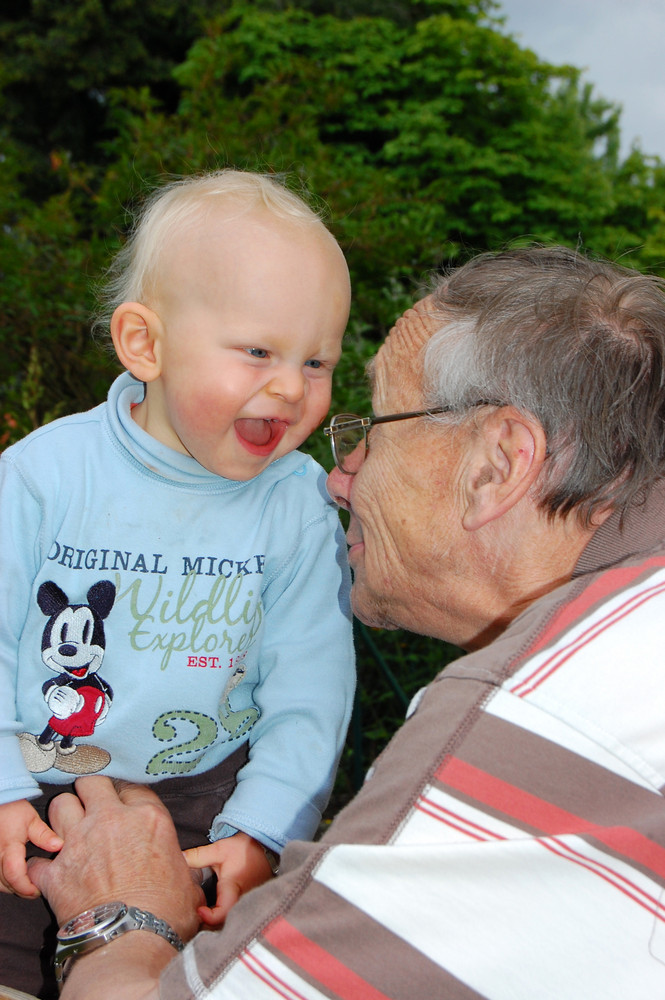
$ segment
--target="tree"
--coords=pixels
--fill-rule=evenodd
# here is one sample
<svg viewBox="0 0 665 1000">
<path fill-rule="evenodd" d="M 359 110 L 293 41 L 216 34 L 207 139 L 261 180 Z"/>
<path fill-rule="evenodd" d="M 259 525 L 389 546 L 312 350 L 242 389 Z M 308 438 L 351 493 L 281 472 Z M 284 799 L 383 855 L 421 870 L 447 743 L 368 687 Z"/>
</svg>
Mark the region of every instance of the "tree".
<svg viewBox="0 0 665 1000">
<path fill-rule="evenodd" d="M 124 207 L 165 176 L 225 165 L 283 173 L 324 206 L 348 257 L 354 285 L 353 330 L 376 344 L 431 271 L 480 250 L 527 238 L 583 244 L 597 252 L 630 254 L 629 261 L 656 266 L 665 259 L 663 167 L 634 150 L 624 165 L 618 163 L 618 110 L 581 85 L 576 68 L 549 66 L 501 32 L 490 0 L 394 0 L 389 17 L 350 16 L 342 1 L 335 7 L 343 17 L 315 13 L 317 0 L 285 7 L 275 2 L 233 4 L 209 20 L 171 76 L 168 102 L 163 76 L 213 0 L 199 0 L 177 40 L 163 35 L 187 21 L 182 0 L 150 1 L 139 10 L 127 0 L 66 0 L 59 7 L 32 0 L 33 25 L 26 27 L 22 7 L 9 8 L 0 30 L 21 41 L 20 52 L 6 64 L 3 92 L 7 107 L 25 85 L 24 96 L 45 87 L 52 58 L 67 73 L 52 88 L 57 107 L 79 87 L 81 98 L 103 91 L 104 131 L 80 138 L 66 116 L 43 131 L 39 151 L 48 165 L 48 197 L 35 198 L 23 181 L 26 142 L 46 121 L 27 114 L 23 129 L 9 130 L 0 175 L 3 195 L 0 252 L 5 350 L 0 358 L 0 386 L 17 426 L 9 438 L 47 416 L 89 404 L 101 396 L 110 370 L 85 347 L 93 279 L 127 227 Z M 104 30 L 106 59 L 85 47 Z M 131 73 L 140 86 L 113 86 Z M 372 0 L 364 0 L 357 9 L 372 13 Z"/>
<path fill-rule="evenodd" d="M 459 19 L 440 13 L 407 28 L 384 18 L 357 18 L 346 21 L 290 8 L 277 13 L 239 4 L 211 22 L 175 74 L 182 96 L 175 115 L 161 116 L 142 94 L 118 104 L 116 125 L 132 158 L 125 157 L 124 170 L 152 180 L 164 172 L 186 172 L 222 163 L 295 174 L 329 205 L 335 229 L 350 257 L 358 315 L 381 335 L 395 314 L 395 293 L 402 302 L 427 270 L 468 253 L 524 237 L 577 243 L 580 238 L 595 250 L 606 252 L 607 218 L 614 206 L 618 111 L 580 86 L 578 69 L 546 65 L 480 17 Z"/>
<path fill-rule="evenodd" d="M 24 101 L 25 124 L 9 133 L 0 178 L 4 193 L 0 243 L 4 328 L 13 330 L 0 363 L 0 380 L 6 400 L 12 393 L 17 432 L 50 415 L 92 403 L 108 379 L 108 368 L 85 348 L 91 279 L 121 238 L 126 222 L 123 207 L 164 176 L 223 165 L 285 173 L 327 208 L 333 229 L 347 252 L 354 284 L 354 328 L 377 342 L 431 270 L 482 249 L 525 238 L 579 243 L 601 253 L 628 252 L 653 266 L 663 259 L 663 169 L 635 151 L 624 166 L 617 164 L 618 111 L 580 84 L 576 68 L 548 66 L 497 29 L 492 0 L 401 0 L 389 8 L 392 17 L 339 17 L 269 2 L 233 4 L 208 22 L 170 78 L 169 101 L 163 75 L 209 6 L 201 0 L 178 40 L 163 37 L 186 20 L 181 0 L 151 0 L 139 10 L 128 0 L 67 0 L 56 8 L 42 0 L 32 0 L 29 31 L 17 6 L 0 24 L 0 30 L 21 41 L 19 54 L 6 65 L 3 94 L 8 107 L 24 85 L 23 97 L 45 89 L 53 59 L 66 75 L 52 87 L 54 106 L 76 91 L 87 102 L 95 88 L 103 95 L 103 132 L 75 131 L 77 108 L 49 126 Z M 48 170 L 47 197 L 33 198 L 32 185 L 23 185 L 25 149 L 38 133 Z M 42 392 L 27 405 L 22 376 L 31 364 L 34 381 L 42 366 Z M 85 48 L 103 32 L 105 55 Z M 113 86 L 130 74 L 141 86 Z M 21 420 L 16 414 L 16 392 L 23 399 Z M 372 12 L 371 0 L 359 8 Z"/>
<path fill-rule="evenodd" d="M 99 263 L 102 247 L 98 242 L 83 238 L 73 205 L 79 197 L 90 198 L 85 172 L 63 164 L 59 169 L 69 177 L 68 189 L 38 205 L 23 196 L 17 177 L 22 167 L 19 148 L 8 139 L 3 142 L 3 157 L 0 166 L 0 203 L 3 207 L 0 231 L 0 341 L 3 347 L 0 356 L 0 449 L 45 422 L 74 409 L 88 408 L 104 397 L 114 366 L 90 341 L 91 279 Z"/>
<path fill-rule="evenodd" d="M 22 177 L 27 190 L 36 200 L 55 189 L 57 179 L 48 169 L 49 157 L 53 150 L 65 151 L 76 161 L 96 162 L 100 152 L 99 141 L 107 137 L 107 90 L 131 81 L 137 86 L 148 86 L 166 109 L 174 109 L 179 94 L 170 74 L 201 30 L 202 18 L 220 7 L 212 0 L 145 0 L 140 5 L 131 0 L 16 0 L 4 4 L 0 20 L 0 41 L 3 51 L 0 84 L 2 117 L 23 153 Z"/>
<path fill-rule="evenodd" d="M 46 169 L 52 150 L 66 151 L 77 161 L 104 162 L 103 140 L 108 139 L 108 91 L 115 87 L 147 87 L 166 111 L 173 111 L 179 94 L 170 73 L 183 60 L 190 45 L 201 33 L 204 20 L 230 6 L 217 0 L 146 0 L 141 5 L 129 0 L 40 0 L 7 0 L 0 14 L 0 42 L 4 51 L 0 74 L 1 111 L 13 137 L 21 146 L 24 159 L 23 178 L 33 198 L 52 192 L 55 179 Z M 383 16 L 409 27 L 436 9 L 457 17 L 476 18 L 494 6 L 493 0 L 309 0 L 295 0 L 297 5 L 317 15 L 329 13 L 343 19 L 363 16 Z M 288 6 L 278 0 L 253 0 L 255 7 L 275 12 Z"/>
</svg>

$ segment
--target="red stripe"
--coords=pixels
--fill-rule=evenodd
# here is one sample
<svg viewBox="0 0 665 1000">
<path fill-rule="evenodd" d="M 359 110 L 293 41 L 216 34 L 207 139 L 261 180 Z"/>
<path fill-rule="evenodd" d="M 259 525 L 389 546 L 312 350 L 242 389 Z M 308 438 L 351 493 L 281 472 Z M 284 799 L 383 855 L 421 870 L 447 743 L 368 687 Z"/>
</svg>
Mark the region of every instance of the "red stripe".
<svg viewBox="0 0 665 1000">
<path fill-rule="evenodd" d="M 648 560 L 635 567 L 621 567 L 602 574 L 600 578 L 586 588 L 577 600 L 566 604 L 552 619 L 545 631 L 528 650 L 525 656 L 531 656 L 546 645 L 561 632 L 574 625 L 576 621 L 586 614 L 590 608 L 622 588 L 628 587 L 639 577 L 652 568 L 656 571 L 665 565 L 665 557 L 660 556 Z"/>
<path fill-rule="evenodd" d="M 455 823 L 451 820 L 441 816 L 438 812 L 433 812 L 423 807 L 423 805 L 416 806 L 426 815 L 469 837 L 478 841 L 487 841 L 488 837 L 474 833 L 465 826 Z"/>
<path fill-rule="evenodd" d="M 605 881 L 652 914 L 662 922 L 665 922 L 665 912 L 660 901 L 645 891 L 639 886 L 616 871 L 574 850 L 571 845 L 553 838 L 549 840 L 541 839 L 539 843 L 555 854 L 584 868 Z"/>
<path fill-rule="evenodd" d="M 284 918 L 279 918 L 266 928 L 263 935 L 266 940 L 296 964 L 313 979 L 332 992 L 337 997 L 355 1000 L 360 996 L 365 1000 L 390 1000 L 387 996 L 378 990 L 309 938 L 304 935 Z"/>
<path fill-rule="evenodd" d="M 665 877 L 665 850 L 638 832 L 628 827 L 618 826 L 606 827 L 591 823 L 584 819 L 469 764 L 455 757 L 446 760 L 438 770 L 436 776 L 439 781 L 467 795 L 489 807 L 524 824 L 531 826 L 546 834 L 589 834 L 629 860 L 637 863 L 660 876 Z"/>
<path fill-rule="evenodd" d="M 568 645 L 559 650 L 543 663 L 530 675 L 522 680 L 512 688 L 512 692 L 520 697 L 526 697 L 545 681 L 571 658 L 575 654 L 591 642 L 599 635 L 637 609 L 649 600 L 662 594 L 665 589 L 665 582 L 654 586 L 645 591 L 633 595 L 624 602 L 621 606 L 610 611 L 606 616 L 595 622 Z"/>
<path fill-rule="evenodd" d="M 447 809 L 428 798 L 421 796 L 416 804 L 415 808 L 439 822 L 463 833 L 472 838 L 480 841 L 495 840 L 502 840 L 507 839 L 466 818 Z"/>
<path fill-rule="evenodd" d="M 253 952 L 245 952 L 240 955 L 240 960 L 251 973 L 285 1000 L 306 1000 L 305 996 L 291 987 L 282 979 L 257 958 Z"/>
</svg>

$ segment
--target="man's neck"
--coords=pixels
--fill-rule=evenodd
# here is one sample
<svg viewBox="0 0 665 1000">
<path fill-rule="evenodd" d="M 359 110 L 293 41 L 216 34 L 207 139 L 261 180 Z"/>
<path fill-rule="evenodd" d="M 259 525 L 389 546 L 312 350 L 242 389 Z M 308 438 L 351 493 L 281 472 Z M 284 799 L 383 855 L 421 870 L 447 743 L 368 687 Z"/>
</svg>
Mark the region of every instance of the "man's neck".
<svg viewBox="0 0 665 1000">
<path fill-rule="evenodd" d="M 585 528 L 572 518 L 550 520 L 533 509 L 527 512 L 523 508 L 510 524 L 503 518 L 501 524 L 495 522 L 494 528 L 503 532 L 500 539 L 487 537 L 483 540 L 486 554 L 480 553 L 475 575 L 477 594 L 474 604 L 478 613 L 476 630 L 465 642 L 463 648 L 470 651 L 483 647 L 496 639 L 514 619 L 541 597 L 567 582 L 571 579 L 582 554 L 595 534 L 596 528 Z"/>
</svg>

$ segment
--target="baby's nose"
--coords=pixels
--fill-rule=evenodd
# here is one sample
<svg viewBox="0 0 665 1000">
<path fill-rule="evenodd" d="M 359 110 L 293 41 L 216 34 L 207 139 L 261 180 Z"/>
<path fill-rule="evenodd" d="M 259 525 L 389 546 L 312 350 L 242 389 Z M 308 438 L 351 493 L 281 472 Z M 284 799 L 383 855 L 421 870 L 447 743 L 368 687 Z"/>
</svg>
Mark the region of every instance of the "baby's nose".
<svg viewBox="0 0 665 1000">
<path fill-rule="evenodd" d="M 274 374 L 270 382 L 270 390 L 273 394 L 281 397 L 288 402 L 297 402 L 303 398 L 305 390 L 305 378 L 303 372 L 298 369 L 286 366 L 281 366 Z"/>
</svg>

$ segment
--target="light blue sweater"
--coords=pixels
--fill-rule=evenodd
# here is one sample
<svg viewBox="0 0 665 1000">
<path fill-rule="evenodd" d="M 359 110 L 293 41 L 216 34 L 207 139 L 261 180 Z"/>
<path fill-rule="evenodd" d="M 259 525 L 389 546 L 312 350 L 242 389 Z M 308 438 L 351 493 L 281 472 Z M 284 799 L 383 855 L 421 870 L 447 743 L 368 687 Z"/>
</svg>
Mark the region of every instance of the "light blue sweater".
<svg viewBox="0 0 665 1000">
<path fill-rule="evenodd" d="M 0 470 L 0 803 L 38 795 L 38 781 L 68 783 L 78 774 L 96 772 L 144 783 L 208 771 L 249 738 L 250 760 L 239 773 L 238 787 L 212 823 L 211 840 L 229 834 L 228 826 L 244 830 L 279 852 L 289 839 L 312 836 L 329 795 L 350 716 L 355 682 L 345 544 L 335 509 L 325 492 L 325 473 L 312 459 L 297 452 L 281 458 L 248 483 L 226 480 L 209 473 L 192 458 L 167 448 L 141 430 L 131 418 L 130 406 L 141 399 L 144 388 L 125 373 L 113 383 L 106 405 L 49 423 L 3 453 Z"/>
</svg>

